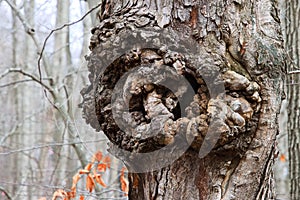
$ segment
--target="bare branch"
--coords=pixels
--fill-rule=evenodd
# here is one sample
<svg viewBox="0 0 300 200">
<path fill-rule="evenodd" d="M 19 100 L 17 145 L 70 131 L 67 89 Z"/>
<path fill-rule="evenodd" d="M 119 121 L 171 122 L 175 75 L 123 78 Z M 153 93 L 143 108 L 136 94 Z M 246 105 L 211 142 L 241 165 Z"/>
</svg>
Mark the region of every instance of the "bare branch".
<svg viewBox="0 0 300 200">
<path fill-rule="evenodd" d="M 296 71 L 291 71 L 287 73 L 289 74 L 300 74 L 300 70 L 294 70 Z"/>
<path fill-rule="evenodd" d="M 6 188 L 4 188 L 0 186 L 0 191 L 2 191 L 8 199 L 8 200 L 12 200 L 11 196 L 10 195 L 5 189 Z"/>
<path fill-rule="evenodd" d="M 30 79 L 23 79 L 25 80 L 20 80 L 12 82 L 6 84 L 0 85 L 0 88 L 2 88 L 10 86 L 15 85 L 26 82 L 31 82 L 34 80 Z M 43 78 L 43 80 L 50 80 L 51 82 L 52 78 Z"/>
<path fill-rule="evenodd" d="M 20 80 L 12 82 L 6 84 L 0 85 L 0 88 L 2 88 L 15 85 L 26 82 L 34 81 L 31 79 L 23 79 L 25 80 Z"/>
<path fill-rule="evenodd" d="M 81 145 L 83 146 L 87 149 L 85 145 L 85 142 L 82 141 L 78 133 L 77 132 L 76 128 L 72 122 L 73 121 L 67 110 L 62 106 L 57 104 L 57 105 L 52 103 L 45 92 L 46 96 L 46 97 L 53 107 L 59 112 L 67 126 L 71 134 L 71 136 L 74 140 L 76 142 L 70 143 L 74 148 L 83 166 L 85 166 L 85 158 L 84 160 L 85 155 L 84 151 L 77 145 Z M 10 73 L 21 73 L 21 74 L 30 78 L 34 81 L 38 83 L 42 86 L 44 87 L 45 91 L 49 91 L 53 98 L 57 100 L 58 97 L 55 91 L 50 87 L 44 83 L 40 81 L 40 79 L 31 74 L 26 72 L 19 68 L 9 68 L 11 69 L 7 69 L 4 73 L 0 74 L 0 79 L 1 79 L 6 76 Z"/>
<path fill-rule="evenodd" d="M 100 139 L 98 140 L 90 140 L 77 142 L 61 143 L 54 143 L 41 145 L 37 145 L 33 147 L 24 148 L 22 149 L 18 149 L 6 152 L 1 152 L 0 155 L 6 155 L 23 152 L 36 150 L 38 149 L 51 147 L 60 146 L 72 145 L 73 146 L 78 144 L 89 143 L 103 142 L 107 140 L 105 139 Z"/>
<path fill-rule="evenodd" d="M 96 9 L 100 7 L 102 5 L 102 1 L 100 1 L 100 3 L 96 5 L 96 6 L 92 8 L 84 15 L 79 19 L 73 22 L 67 23 L 59 27 L 52 30 L 51 31 L 44 41 L 40 54 L 39 58 L 38 59 L 38 68 L 40 79 L 40 80 L 42 79 L 41 66 L 41 62 L 42 56 L 46 46 L 48 40 L 52 35 L 55 32 L 61 30 L 66 27 L 72 26 L 72 25 L 76 24 L 81 21 L 92 12 Z"/>
<path fill-rule="evenodd" d="M 7 0 L 5 0 L 9 5 L 14 12 L 20 20 L 24 27 L 27 34 L 32 35 L 36 32 L 35 31 L 34 28 L 33 28 L 26 22 L 25 17 L 21 14 L 16 6 L 17 5 L 14 5 L 11 1 Z"/>
<path fill-rule="evenodd" d="M 27 116 L 21 121 L 13 126 L 10 131 L 7 132 L 0 140 L 0 146 L 3 146 L 3 144 L 6 140 L 8 138 L 14 134 L 18 128 L 22 126 L 26 120 L 27 120 L 37 115 L 38 114 L 43 112 L 43 108 L 42 110 L 40 110 L 34 113 Z"/>
<path fill-rule="evenodd" d="M 296 82 L 294 83 L 290 83 L 284 84 L 287 86 L 291 86 L 300 85 L 300 82 Z"/>
<path fill-rule="evenodd" d="M 3 183 L 9 185 L 18 186 L 31 187 L 42 188 L 42 189 L 44 188 L 56 190 L 56 189 L 60 189 L 62 187 L 60 186 L 49 185 L 35 184 L 31 183 L 19 182 L 12 182 L 0 180 L 0 183 Z M 13 199 L 12 197 L 11 199 Z"/>
<path fill-rule="evenodd" d="M 63 105 L 58 102 L 61 98 L 58 92 L 52 88 L 50 83 L 50 85 L 43 83 L 43 80 L 41 66 L 41 61 L 43 60 L 45 67 L 46 73 L 48 76 L 47 69 L 50 69 L 50 66 L 46 56 L 44 56 L 44 53 L 47 42 L 54 32 L 61 30 L 66 27 L 71 26 L 81 21 L 92 12 L 98 8 L 103 4 L 101 0 L 99 4 L 92 8 L 84 15 L 79 19 L 73 22 L 65 24 L 60 27 L 53 29 L 49 34 L 44 41 L 42 46 L 40 46 L 36 37 L 34 33 L 34 29 L 28 24 L 22 14 L 14 3 L 10 0 L 5 0 L 22 23 L 25 29 L 26 33 L 30 35 L 34 42 L 37 48 L 39 53 L 38 64 L 38 76 L 37 77 L 25 72 L 20 69 L 10 69 L 6 71 L 2 74 L 0 74 L 0 79 L 10 73 L 15 72 L 23 74 L 25 76 L 30 77 L 34 81 L 40 84 L 44 89 L 45 96 L 51 105 L 59 112 L 67 126 L 70 132 L 71 136 L 74 141 L 72 145 L 73 146 L 78 157 L 82 165 L 85 166 L 86 164 L 85 153 L 82 148 L 83 147 L 87 148 L 81 139 L 77 131 L 77 130 L 72 121 L 73 121 L 71 116 L 67 109 Z M 50 100 L 48 96 L 47 91 L 51 94 L 53 98 L 55 103 Z"/>
<path fill-rule="evenodd" d="M 9 0 L 5 0 L 9 6 L 10 6 L 12 10 L 16 15 L 21 22 L 24 28 L 26 33 L 31 37 L 35 44 L 40 55 L 40 59 L 42 59 L 42 56 L 45 65 L 47 69 L 49 65 L 48 59 L 47 61 L 46 57 L 43 57 L 41 53 L 40 53 L 42 49 L 38 41 L 38 40 L 35 35 L 35 29 L 32 27 L 27 23 L 25 18 L 14 3 Z"/>
<path fill-rule="evenodd" d="M 5 72 L 1 74 L 0 75 L 0 79 L 4 78 L 6 76 L 11 73 L 19 73 L 27 77 L 31 78 L 31 80 L 39 84 L 54 96 L 53 97 L 55 96 L 53 89 L 49 86 L 44 83 L 38 78 L 31 74 L 22 70 L 23 69 L 17 68 L 12 68 L 5 70 Z"/>
</svg>

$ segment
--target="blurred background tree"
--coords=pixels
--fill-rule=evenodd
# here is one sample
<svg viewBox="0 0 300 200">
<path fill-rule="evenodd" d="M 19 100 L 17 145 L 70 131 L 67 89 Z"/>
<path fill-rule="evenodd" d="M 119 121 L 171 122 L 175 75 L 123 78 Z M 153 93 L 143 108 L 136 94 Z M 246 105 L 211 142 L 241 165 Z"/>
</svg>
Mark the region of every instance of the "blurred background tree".
<svg viewBox="0 0 300 200">
<path fill-rule="evenodd" d="M 7 0 L 0 1 L 1 33 L 0 43 L 2 50 L 0 54 L 0 102 L 1 110 L 0 117 L 1 121 L 0 132 L 0 199 L 8 198 L 29 200 L 44 197 L 51 199 L 53 192 L 59 188 L 70 188 L 72 183 L 72 177 L 78 169 L 84 167 L 97 150 L 105 151 L 107 142 L 103 134 L 97 133 L 83 122 L 81 111 L 78 106 L 81 100 L 79 92 L 87 80 L 87 71 L 84 57 L 88 52 L 88 47 L 90 36 L 90 29 L 95 23 L 99 1 L 91 0 L 86 1 L 54 0 Z M 104 178 L 107 185 L 106 189 L 99 187 L 93 195 L 96 199 L 100 196 L 104 198 L 109 197 L 116 198 L 123 197 L 123 193 L 120 189 L 119 176 L 119 171 L 123 165 L 117 159 L 113 159 L 111 168 Z M 81 18 L 92 9 L 94 10 L 82 20 L 54 32 L 44 46 L 44 42 L 50 31 Z M 37 66 L 40 55 L 42 80 Z M 82 189 L 84 192 L 85 186 L 82 182 Z"/>
</svg>

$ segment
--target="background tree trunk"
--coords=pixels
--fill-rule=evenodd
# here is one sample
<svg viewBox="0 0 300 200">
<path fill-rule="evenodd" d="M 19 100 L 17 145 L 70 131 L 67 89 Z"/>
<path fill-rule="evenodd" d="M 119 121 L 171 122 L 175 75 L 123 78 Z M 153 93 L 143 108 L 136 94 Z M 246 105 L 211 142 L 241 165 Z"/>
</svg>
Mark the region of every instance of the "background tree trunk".
<svg viewBox="0 0 300 200">
<path fill-rule="evenodd" d="M 69 187 L 72 183 L 72 177 L 79 168 L 73 166 L 85 166 L 91 155 L 104 145 L 97 142 L 97 146 L 90 143 L 85 144 L 86 140 L 91 141 L 95 138 L 95 142 L 101 137 L 94 135 L 90 136 L 91 128 L 85 125 L 76 123 L 81 116 L 75 113 L 80 111 L 77 106 L 80 98 L 78 89 L 73 99 L 74 82 L 81 86 L 76 77 L 83 73 L 86 78 L 86 70 L 79 71 L 78 66 L 70 64 L 77 59 L 71 60 L 70 49 L 70 40 L 79 49 L 81 48 L 74 36 L 69 39 L 69 26 L 50 37 L 42 56 L 41 70 L 43 75 L 42 84 L 38 84 L 39 77 L 37 67 L 37 60 L 41 52 L 41 44 L 52 28 L 70 22 L 69 15 L 70 6 L 67 1 L 59 1 L 57 10 L 55 1 L 37 1 L 33 0 L 19 1 L 0 1 L 1 17 L 2 21 L 1 28 L 3 35 L 1 42 L 2 49 L 1 56 L 7 58 L 2 61 L 0 74 L 1 102 L 2 110 L 1 114 L 0 147 L 1 176 L 0 191 L 6 193 L 13 199 L 39 199 L 44 196 L 51 199 L 53 191 L 56 187 Z M 54 91 L 46 97 L 43 85 Z M 83 34 L 81 30 L 71 25 L 70 29 L 76 30 L 76 34 Z M 72 16 L 77 20 L 80 15 L 76 17 L 74 13 L 81 11 L 75 7 Z M 52 100 L 59 106 L 58 110 L 51 104 Z M 71 7 L 77 3 L 72 1 Z M 49 56 L 51 56 L 51 62 L 48 62 Z M 7 199 L 2 194 L 1 199 Z M 75 55 L 79 56 L 80 50 Z M 80 25 L 81 21 L 75 24 Z M 53 189 L 48 186 L 53 185 Z"/>
<path fill-rule="evenodd" d="M 300 126 L 299 122 L 300 116 L 299 109 L 300 111 L 300 101 L 299 97 L 300 93 L 300 85 L 299 58 L 300 54 L 299 53 L 299 20 L 298 9 L 300 5 L 298 1 L 285 1 L 286 14 L 285 23 L 286 36 L 285 41 L 285 46 L 289 56 L 289 58 L 287 82 L 288 116 L 288 120 L 287 124 L 288 132 L 289 159 L 290 185 L 291 189 L 290 191 L 291 199 L 295 200 L 300 198 L 300 176 L 299 178 L 300 168 L 299 153 L 300 149 L 299 145 L 300 137 Z"/>
<path fill-rule="evenodd" d="M 278 129 L 277 119 L 281 104 L 283 83 L 282 78 L 284 63 L 283 47 L 276 2 L 267 0 L 254 1 L 163 1 L 119 1 L 105 1 L 99 16 L 101 20 L 99 25 L 93 29 L 90 47 L 93 53 L 88 57 L 89 79 L 91 84 L 82 91 L 84 99 L 83 106 L 85 120 L 97 130 L 103 130 L 111 142 L 110 150 L 124 161 L 129 171 L 129 199 L 224 199 L 275 199 L 272 167 L 275 159 L 275 140 Z M 163 65 L 169 66 L 185 77 L 193 87 L 195 93 L 185 106 L 181 105 L 181 115 L 177 113 L 176 108 L 169 108 L 164 99 L 168 90 L 153 86 L 149 89 L 147 85 L 142 86 L 144 93 L 138 90 L 119 90 L 121 96 L 114 96 L 114 90 L 127 85 L 135 89 L 140 87 L 138 79 L 133 78 L 122 85 L 116 85 L 120 78 L 131 69 L 140 68 L 141 73 Z M 183 141 L 189 141 L 190 136 L 194 139 L 187 151 L 177 159 L 171 157 L 181 147 L 175 146 Z M 155 136 L 149 137 L 143 136 L 148 132 L 137 130 L 143 127 L 148 127 L 150 132 L 162 127 Z M 170 151 L 147 158 L 146 153 L 153 152 L 171 146 Z M 159 108 L 150 102 L 149 98 L 156 99 L 167 114 L 159 115 Z M 121 102 L 116 101 L 120 97 L 130 99 L 129 113 Z M 171 160 L 169 165 L 157 168 L 161 160 Z M 118 126 L 118 120 L 123 120 L 128 123 L 123 128 Z M 200 155 L 203 146 L 209 154 L 204 157 Z M 144 153 L 146 158 L 140 157 L 145 160 L 138 160 L 136 156 Z M 220 85 L 224 85 L 224 91 L 215 91 Z M 112 110 L 119 108 L 121 112 L 115 111 L 119 115 L 114 115 Z M 162 122 L 162 126 L 153 124 L 155 120 Z M 195 56 L 192 48 L 198 48 Z M 158 73 L 155 84 L 161 78 Z M 130 122 L 132 114 L 137 118 Z M 128 157 L 123 150 L 131 153 Z M 140 169 L 146 166 L 148 171 Z M 151 65 L 149 70 L 145 65 Z M 159 90 L 165 90 L 162 94 Z"/>
<path fill-rule="evenodd" d="M 279 133 L 277 139 L 279 154 L 278 156 L 279 158 L 275 165 L 274 169 L 276 185 L 276 195 L 277 199 L 287 200 L 291 199 L 290 196 L 290 186 L 289 161 L 289 157 L 288 134 L 288 128 L 287 124 L 288 120 L 288 111 L 289 107 L 288 102 L 288 96 L 282 103 L 282 105 L 279 117 Z M 284 0 L 279 0 L 280 15 L 281 25 L 285 43 L 285 49 L 288 50 L 286 40 L 287 39 L 286 34 L 287 24 L 288 20 L 287 11 L 287 2 Z M 284 90 L 287 96 L 287 87 L 288 83 L 285 82 Z"/>
</svg>

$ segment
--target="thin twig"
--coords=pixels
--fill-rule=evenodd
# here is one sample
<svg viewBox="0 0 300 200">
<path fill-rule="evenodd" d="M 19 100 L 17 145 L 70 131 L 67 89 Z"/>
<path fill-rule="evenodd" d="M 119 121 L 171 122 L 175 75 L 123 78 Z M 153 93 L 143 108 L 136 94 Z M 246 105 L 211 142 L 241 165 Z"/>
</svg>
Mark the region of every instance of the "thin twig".
<svg viewBox="0 0 300 200">
<path fill-rule="evenodd" d="M 8 199 L 8 200 L 12 200 L 11 196 L 10 195 L 4 188 L 0 186 L 0 191 L 2 191 Z"/>
<path fill-rule="evenodd" d="M 34 30 L 29 24 L 27 24 L 25 19 L 23 15 L 19 12 L 17 7 L 12 2 L 8 0 L 5 0 L 7 3 L 12 9 L 17 16 L 20 20 L 24 27 L 27 34 L 28 33 L 29 35 L 33 35 L 35 31 Z"/>
<path fill-rule="evenodd" d="M 29 183 L 19 182 L 12 182 L 0 180 L 0 183 L 8 185 L 12 185 L 15 186 L 13 185 L 20 186 L 31 187 L 44 188 L 51 189 L 56 190 L 54 189 L 59 189 L 63 186 L 46 185 L 38 184 Z"/>
<path fill-rule="evenodd" d="M 1 85 L 0 84 L 0 88 L 2 88 L 15 85 L 26 82 L 31 82 L 34 80 L 30 79 L 23 79 L 25 80 L 20 80 L 8 83 Z M 43 78 L 43 80 L 50 80 L 51 82 L 52 78 Z"/>
<path fill-rule="evenodd" d="M 1 136 L 0 142 L 0 146 L 4 146 L 2 144 L 4 143 L 6 139 L 13 135 L 16 131 L 17 129 L 23 125 L 25 121 L 35 116 L 43 111 L 44 110 L 39 110 L 39 111 L 34 113 L 27 116 L 25 116 L 25 118 L 21 121 L 13 126 L 10 131 L 6 133 L 2 138 Z"/>
<path fill-rule="evenodd" d="M 0 84 L 0 88 L 2 88 L 16 85 L 22 83 L 26 82 L 30 82 L 34 80 L 30 79 L 23 79 L 25 80 L 20 80 L 8 83 L 1 85 Z"/>
<path fill-rule="evenodd" d="M 101 139 L 97 140 L 90 140 L 77 142 L 61 143 L 54 143 L 41 145 L 37 145 L 33 147 L 24 148 L 22 149 L 18 149 L 6 152 L 0 153 L 0 155 L 8 155 L 16 153 L 20 153 L 21 152 L 37 150 L 38 149 L 51 147 L 60 146 L 73 145 L 86 143 L 90 143 L 103 142 L 107 140 L 105 139 Z"/>
<path fill-rule="evenodd" d="M 43 81 L 41 69 L 41 60 L 43 59 L 45 67 L 46 70 L 50 68 L 49 61 L 48 63 L 47 57 L 44 56 L 44 51 L 48 40 L 51 36 L 53 33 L 66 27 L 71 26 L 81 21 L 92 12 L 96 9 L 100 7 L 102 4 L 102 0 L 99 4 L 92 8 L 84 15 L 79 19 L 73 22 L 65 24 L 58 28 L 51 30 L 51 31 L 44 41 L 42 48 L 39 44 L 37 39 L 35 35 L 35 30 L 26 22 L 25 18 L 14 3 L 9 0 L 5 0 L 19 19 L 23 25 L 26 32 L 26 33 L 30 35 L 34 42 L 38 50 L 39 54 L 38 63 L 39 83 L 43 86 Z M 54 108 L 58 110 L 57 106 L 50 100 L 47 94 L 46 89 L 50 92 L 50 86 L 48 89 L 44 87 L 44 92 L 46 97 L 49 102 Z M 51 94 L 54 99 L 58 98 L 57 97 L 52 89 L 51 90 Z"/>
<path fill-rule="evenodd" d="M 38 41 L 38 40 L 35 35 L 35 29 L 29 25 L 26 21 L 26 19 L 22 14 L 14 3 L 9 0 L 5 0 L 6 3 L 10 6 L 12 10 L 16 15 L 21 22 L 24 28 L 26 33 L 31 37 L 39 53 L 40 52 L 41 52 L 41 47 Z M 44 61 L 44 65 L 45 63 L 46 68 L 49 68 L 49 63 L 45 56 Z M 42 57 L 41 53 L 40 55 L 40 57 Z"/>
<path fill-rule="evenodd" d="M 38 70 L 40 78 L 41 81 L 42 79 L 41 66 L 41 62 L 42 56 L 46 46 L 48 40 L 52 35 L 55 32 L 63 29 L 63 28 L 71 26 L 81 21 L 92 12 L 96 9 L 100 7 L 102 4 L 102 2 L 99 3 L 99 4 L 92 8 L 84 15 L 79 19 L 73 22 L 69 23 L 67 23 L 59 27 L 52 30 L 51 31 L 48 35 L 44 41 L 40 54 L 39 58 L 38 59 Z"/>
<path fill-rule="evenodd" d="M 291 71 L 287 73 L 289 74 L 300 74 L 300 70 L 294 70 L 296 71 Z"/>
<path fill-rule="evenodd" d="M 4 78 L 6 76 L 11 73 L 19 73 L 23 75 L 24 76 L 31 78 L 31 80 L 38 83 L 39 84 L 53 95 L 55 96 L 53 89 L 49 86 L 44 83 L 38 78 L 31 74 L 22 70 L 23 69 L 17 68 L 11 68 L 6 70 L 1 74 L 0 75 L 0 79 Z"/>
<path fill-rule="evenodd" d="M 16 5 L 9 0 L 5 0 L 10 6 L 13 11 L 17 16 L 22 23 L 25 29 L 26 33 L 28 33 L 34 41 L 39 53 L 38 64 L 38 76 L 29 77 L 33 79 L 36 82 L 43 86 L 45 95 L 46 98 L 49 102 L 60 114 L 68 126 L 70 133 L 73 133 L 73 136 L 71 135 L 75 141 L 72 145 L 74 148 L 82 165 L 84 166 L 86 165 L 85 160 L 85 153 L 78 144 L 80 144 L 84 147 L 87 148 L 81 138 L 76 128 L 72 122 L 73 121 L 70 115 L 63 105 L 57 104 L 56 101 L 61 99 L 59 95 L 55 89 L 51 87 L 51 83 L 49 86 L 43 83 L 42 73 L 41 66 L 41 61 L 43 60 L 45 67 L 45 71 L 48 77 L 49 75 L 46 69 L 50 69 L 50 65 L 47 58 L 44 54 L 47 42 L 54 32 L 61 30 L 66 27 L 71 26 L 81 21 L 92 12 L 98 8 L 102 5 L 102 1 L 97 5 L 89 10 L 86 14 L 81 17 L 80 19 L 70 23 L 65 24 L 58 28 L 53 29 L 45 39 L 41 48 L 40 47 L 35 36 L 34 31 L 26 21 L 22 14 L 18 9 Z M 47 91 L 49 91 L 53 99 L 53 103 L 48 96 Z M 5 76 L 5 73 L 2 75 Z M 32 74 L 27 73 L 30 75 Z M 6 72 L 9 73 L 11 72 Z"/>
</svg>

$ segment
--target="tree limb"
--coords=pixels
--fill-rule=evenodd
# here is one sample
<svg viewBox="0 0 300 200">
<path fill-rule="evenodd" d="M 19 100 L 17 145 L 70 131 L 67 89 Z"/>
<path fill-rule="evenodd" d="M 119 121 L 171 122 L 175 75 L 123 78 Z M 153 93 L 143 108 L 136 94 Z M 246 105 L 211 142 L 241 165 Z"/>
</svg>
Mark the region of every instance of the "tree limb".
<svg viewBox="0 0 300 200">
<path fill-rule="evenodd" d="M 72 144 L 77 154 L 82 165 L 83 166 L 87 165 L 86 164 L 85 153 L 82 148 L 77 145 L 82 145 L 86 148 L 79 135 L 71 117 L 66 109 L 62 106 L 58 104 L 55 104 L 51 102 L 47 95 L 46 96 L 46 97 L 53 107 L 59 112 L 67 126 L 72 138 L 74 139 L 74 144 Z M 9 68 L 11 69 L 7 69 L 4 73 L 0 74 L 0 79 L 4 78 L 6 76 L 10 73 L 19 73 L 30 78 L 34 81 L 41 85 L 44 89 L 50 93 L 55 100 L 59 99 L 59 97 L 56 91 L 54 90 L 49 86 L 44 83 L 38 78 L 31 74 L 22 70 L 23 69 L 17 68 Z"/>
<path fill-rule="evenodd" d="M 26 22 L 25 18 L 14 3 L 9 0 L 5 0 L 22 23 L 27 34 L 29 34 L 33 40 L 37 48 L 39 53 L 38 64 L 38 68 L 39 78 L 29 73 L 22 71 L 22 69 L 10 69 L 6 70 L 3 74 L 0 74 L 0 79 L 4 77 L 10 73 L 20 73 L 30 78 L 34 81 L 38 83 L 44 88 L 44 92 L 47 99 L 54 108 L 59 112 L 67 126 L 73 140 L 74 140 L 74 144 L 72 144 L 83 167 L 86 165 L 85 153 L 81 147 L 87 148 L 80 137 L 76 128 L 73 122 L 72 117 L 68 111 L 63 105 L 58 102 L 61 98 L 58 92 L 51 87 L 51 83 L 50 85 L 43 83 L 42 73 L 41 68 L 41 61 L 43 60 L 45 66 L 46 74 L 48 75 L 47 69 L 50 69 L 50 65 L 48 61 L 46 56 L 43 54 L 47 43 L 49 38 L 51 37 L 54 32 L 61 30 L 66 27 L 71 26 L 81 21 L 93 11 L 98 8 L 102 5 L 102 0 L 99 4 L 92 8 L 84 15 L 79 19 L 73 22 L 65 24 L 60 27 L 53 29 L 49 34 L 44 41 L 42 46 L 40 46 L 37 39 L 35 35 L 35 30 Z M 53 98 L 55 103 L 54 103 L 48 98 L 47 91 L 50 93 Z"/>
<path fill-rule="evenodd" d="M 38 68 L 40 79 L 40 80 L 42 79 L 41 66 L 41 62 L 42 56 L 46 46 L 48 40 L 52 35 L 55 32 L 63 29 L 63 28 L 71 26 L 81 21 L 92 12 L 96 9 L 100 7 L 102 4 L 102 0 L 101 2 L 91 9 L 84 15 L 79 19 L 73 22 L 67 23 L 59 27 L 52 30 L 51 31 L 48 35 L 44 41 L 40 54 L 39 58 L 38 59 Z"/>
<path fill-rule="evenodd" d="M 6 190 L 6 189 L 0 186 L 0 191 L 2 191 L 8 199 L 8 200 L 12 200 L 11 196 L 10 195 Z"/>
<path fill-rule="evenodd" d="M 20 127 L 24 124 L 25 120 L 27 120 L 31 118 L 39 113 L 40 113 L 44 110 L 40 110 L 40 111 L 34 113 L 30 115 L 25 117 L 22 121 L 14 125 L 14 127 L 12 127 L 10 131 L 6 133 L 2 138 L 1 136 L 0 142 L 0 146 L 4 146 L 3 145 L 6 139 L 13 135 L 19 127 Z"/>
<path fill-rule="evenodd" d="M 294 71 L 290 71 L 288 72 L 289 76 L 291 74 L 300 74 L 300 70 L 296 70 Z"/>
<path fill-rule="evenodd" d="M 27 77 L 31 78 L 31 80 L 39 84 L 54 96 L 55 96 L 54 91 L 51 87 L 42 82 L 40 79 L 29 73 L 24 71 L 20 68 L 12 68 L 5 70 L 4 73 L 0 74 L 0 79 L 4 78 L 4 77 L 10 73 L 19 73 Z"/>
<path fill-rule="evenodd" d="M 41 58 L 40 59 L 43 57 L 44 64 L 46 67 L 47 69 L 50 65 L 49 64 L 49 62 L 45 56 L 44 58 L 42 54 L 41 51 L 42 49 L 38 41 L 38 40 L 35 35 L 35 29 L 32 27 L 27 23 L 25 18 L 14 3 L 9 0 L 5 0 L 6 3 L 10 6 L 12 10 L 16 15 L 21 22 L 24 28 L 26 33 L 31 37 L 34 42 L 35 46 L 36 46 Z"/>
<path fill-rule="evenodd" d="M 0 153 L 0 155 L 7 155 L 17 153 L 29 151 L 32 151 L 38 149 L 52 147 L 61 146 L 72 145 L 72 146 L 77 144 L 90 143 L 103 142 L 107 140 L 105 139 L 97 139 L 99 140 L 94 140 L 80 141 L 76 142 L 62 143 L 53 143 L 41 145 L 37 145 L 32 147 L 25 148 L 13 150 L 6 152 Z"/>
<path fill-rule="evenodd" d="M 10 82 L 6 84 L 0 85 L 0 88 L 2 88 L 10 86 L 15 85 L 26 82 L 31 82 L 34 80 L 30 79 L 23 79 L 25 80 L 21 80 Z M 49 78 L 43 78 L 43 80 L 49 80 Z"/>
</svg>

